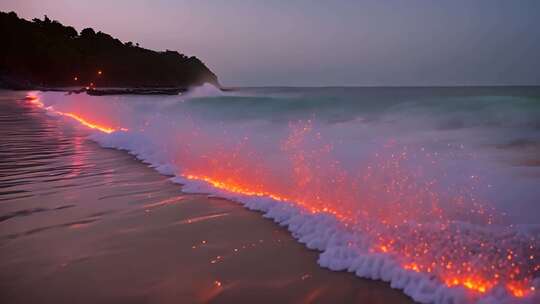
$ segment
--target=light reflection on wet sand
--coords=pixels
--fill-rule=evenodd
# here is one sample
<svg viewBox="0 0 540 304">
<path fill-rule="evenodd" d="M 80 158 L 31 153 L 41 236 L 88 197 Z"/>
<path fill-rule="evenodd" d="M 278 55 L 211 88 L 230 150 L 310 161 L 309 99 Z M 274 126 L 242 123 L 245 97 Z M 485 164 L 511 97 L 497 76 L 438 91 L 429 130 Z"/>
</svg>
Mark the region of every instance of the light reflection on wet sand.
<svg viewBox="0 0 540 304">
<path fill-rule="evenodd" d="M 292 239 L 288 232 L 260 216 L 226 200 L 184 194 L 166 178 L 136 161 L 127 153 L 101 148 L 86 139 L 87 131 L 63 125 L 57 118 L 49 117 L 15 99 L 23 99 L 24 93 L 1 92 L 0 97 L 0 303 L 181 303 L 204 302 L 229 303 L 249 302 L 266 303 L 286 302 L 301 303 L 321 302 L 408 303 L 409 299 L 384 283 L 360 279 L 351 274 L 332 272 L 316 266 L 317 252 L 309 251 Z"/>
</svg>

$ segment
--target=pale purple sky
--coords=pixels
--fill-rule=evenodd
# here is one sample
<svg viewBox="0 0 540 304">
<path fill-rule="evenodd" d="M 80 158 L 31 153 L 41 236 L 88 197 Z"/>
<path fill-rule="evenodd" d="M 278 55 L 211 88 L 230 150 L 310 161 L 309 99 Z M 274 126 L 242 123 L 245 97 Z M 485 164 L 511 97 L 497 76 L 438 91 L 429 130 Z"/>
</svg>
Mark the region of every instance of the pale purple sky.
<svg viewBox="0 0 540 304">
<path fill-rule="evenodd" d="M 124 41 L 138 42 L 143 47 L 158 50 L 170 49 L 199 57 L 218 75 L 221 83 L 227 86 L 264 86 L 277 85 L 300 86 L 335 85 L 476 85 L 503 84 L 540 84 L 540 1 L 536 0 L 422 0 L 309 1 L 305 0 L 288 1 L 188 0 L 0 0 L 0 11 L 16 11 L 19 16 L 29 19 L 46 15 L 79 30 L 89 27 L 108 33 Z"/>
</svg>

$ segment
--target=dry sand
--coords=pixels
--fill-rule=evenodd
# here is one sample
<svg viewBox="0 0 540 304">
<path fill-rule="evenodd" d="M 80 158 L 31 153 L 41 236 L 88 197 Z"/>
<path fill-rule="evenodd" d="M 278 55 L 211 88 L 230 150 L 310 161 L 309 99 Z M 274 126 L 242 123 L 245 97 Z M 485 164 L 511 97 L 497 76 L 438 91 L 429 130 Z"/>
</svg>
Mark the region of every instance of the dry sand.
<svg viewBox="0 0 540 304">
<path fill-rule="evenodd" d="M 385 283 L 361 279 L 349 273 L 330 271 L 317 266 L 318 252 L 308 250 L 293 239 L 286 229 L 230 201 L 182 193 L 180 187 L 124 152 L 101 148 L 86 139 L 86 131 L 75 129 L 15 100 L 22 97 L 19 93 L 2 92 L 0 96 L 0 303 L 268 303 L 412 303 L 410 299 Z"/>
</svg>

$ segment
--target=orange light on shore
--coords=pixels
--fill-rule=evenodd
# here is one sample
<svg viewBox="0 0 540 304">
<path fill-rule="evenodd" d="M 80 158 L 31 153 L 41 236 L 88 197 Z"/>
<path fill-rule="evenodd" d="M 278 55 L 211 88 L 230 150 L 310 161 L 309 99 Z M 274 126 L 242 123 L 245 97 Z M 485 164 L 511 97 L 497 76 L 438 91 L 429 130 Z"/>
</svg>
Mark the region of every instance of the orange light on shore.
<svg viewBox="0 0 540 304">
<path fill-rule="evenodd" d="M 346 223 L 351 221 L 352 219 L 336 210 L 327 207 L 319 208 L 314 207 L 308 203 L 301 200 L 285 197 L 274 193 L 251 190 L 249 186 L 242 185 L 231 182 L 226 182 L 215 179 L 208 176 L 187 174 L 183 176 L 188 179 L 203 181 L 218 189 L 224 190 L 228 192 L 249 196 L 268 197 L 278 201 L 285 201 L 294 202 L 294 204 L 300 206 L 307 211 L 311 213 L 323 213 L 330 214 L 342 221 Z"/>
<path fill-rule="evenodd" d="M 198 180 L 206 182 L 212 185 L 213 187 L 230 192 L 250 196 L 266 196 L 278 201 L 282 201 L 287 200 L 281 197 L 274 195 L 270 193 L 262 192 L 258 192 L 252 191 L 247 188 L 243 187 L 240 185 L 235 185 L 235 184 L 218 181 L 206 176 L 190 175 L 186 175 L 185 178 L 193 180 Z"/>
<path fill-rule="evenodd" d="M 102 70 L 98 70 L 97 73 L 98 75 L 102 75 L 103 71 L 102 73 Z"/>
<path fill-rule="evenodd" d="M 35 105 L 40 108 L 43 108 L 58 115 L 69 117 L 77 121 L 81 124 L 89 128 L 97 130 L 108 134 L 112 133 L 116 131 L 128 131 L 128 128 L 119 128 L 117 129 L 110 127 L 98 124 L 99 123 L 92 122 L 76 114 L 68 112 L 64 112 L 56 110 L 51 107 L 45 108 L 45 105 L 39 100 L 39 97 L 33 94 L 28 94 L 26 98 L 29 102 Z"/>
<path fill-rule="evenodd" d="M 78 81 L 78 77 L 76 75 L 73 79 L 74 81 Z"/>
<path fill-rule="evenodd" d="M 98 130 L 102 132 L 110 134 L 111 133 L 116 131 L 117 130 L 109 127 L 103 126 L 90 122 L 79 116 L 72 113 L 65 113 L 57 111 L 58 114 L 72 118 L 76 120 L 85 126 L 94 129 Z M 127 129 L 122 128 L 122 129 L 127 130 Z"/>
</svg>

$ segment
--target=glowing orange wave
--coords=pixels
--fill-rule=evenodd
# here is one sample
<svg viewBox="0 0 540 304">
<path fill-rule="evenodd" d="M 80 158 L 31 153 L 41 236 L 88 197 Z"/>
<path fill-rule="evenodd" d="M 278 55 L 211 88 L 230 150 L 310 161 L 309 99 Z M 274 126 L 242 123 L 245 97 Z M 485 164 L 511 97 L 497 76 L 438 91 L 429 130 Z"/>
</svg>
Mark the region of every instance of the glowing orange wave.
<svg viewBox="0 0 540 304">
<path fill-rule="evenodd" d="M 250 190 L 249 187 L 233 183 L 229 183 L 217 180 L 207 176 L 195 175 L 188 175 L 183 176 L 191 180 L 204 181 L 216 188 L 232 193 L 250 196 L 269 197 L 278 201 L 287 201 L 291 202 L 294 200 L 274 194 L 266 192 L 254 191 Z M 491 281 L 475 276 L 465 276 L 461 277 L 449 275 L 442 278 L 443 283 L 449 287 L 453 287 L 460 286 L 472 291 L 479 293 L 486 293 L 499 283 L 497 280 Z M 522 297 L 535 290 L 533 286 L 526 286 L 525 284 L 517 282 L 513 282 L 506 285 L 507 290 L 516 297 Z M 324 209 L 309 207 L 308 203 L 295 201 L 294 203 L 305 208 L 312 213 L 328 213 L 334 215 L 342 221 L 347 222 L 351 219 L 339 212 L 329 208 L 322 208 Z M 416 272 L 432 272 L 432 268 L 426 268 L 413 262 L 402 265 L 404 269 Z M 374 249 L 384 253 L 392 253 L 391 246 L 382 245 Z"/>
<path fill-rule="evenodd" d="M 277 194 L 263 191 L 253 191 L 249 185 L 243 185 L 236 182 L 227 182 L 215 179 L 210 176 L 202 175 L 188 174 L 183 177 L 192 180 L 203 181 L 218 189 L 233 193 L 250 196 L 269 197 L 277 201 L 285 201 L 293 203 L 312 213 L 326 213 L 331 214 L 341 221 L 349 224 L 352 220 L 352 218 L 343 213 L 328 207 L 318 208 L 311 206 L 307 202 L 282 196 Z M 496 280 L 487 280 L 480 277 L 472 276 L 462 276 L 442 275 L 441 279 L 443 283 L 449 287 L 453 287 L 460 286 L 472 291 L 479 293 L 486 293 L 500 282 Z M 60 112 L 49 107 L 45 108 L 44 104 L 40 101 L 38 97 L 29 95 L 27 98 L 31 103 L 37 106 L 48 110 L 60 115 L 70 117 L 85 126 L 108 134 L 119 130 L 124 131 L 129 130 L 125 128 L 113 128 L 96 124 L 87 120 L 81 116 L 71 113 Z M 515 297 L 523 297 L 531 292 L 535 291 L 535 287 L 519 282 L 510 282 L 505 285 L 506 289 Z M 432 268 L 423 266 L 413 262 L 402 264 L 403 269 L 416 272 L 432 272 Z M 391 243 L 376 246 L 373 250 L 383 253 L 390 254 L 399 254 L 399 252 L 394 252 Z"/>
</svg>

